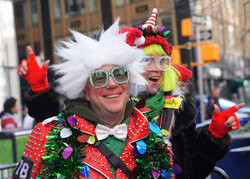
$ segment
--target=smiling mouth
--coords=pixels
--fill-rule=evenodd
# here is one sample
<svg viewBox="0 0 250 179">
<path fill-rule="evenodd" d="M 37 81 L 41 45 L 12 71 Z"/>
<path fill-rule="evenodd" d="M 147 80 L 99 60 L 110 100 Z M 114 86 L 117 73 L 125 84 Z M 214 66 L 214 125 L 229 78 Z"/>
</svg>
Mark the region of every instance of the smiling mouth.
<svg viewBox="0 0 250 179">
<path fill-rule="evenodd" d="M 159 79 L 159 77 L 149 77 L 149 80 L 153 82 L 153 83 L 157 83 Z"/>
<path fill-rule="evenodd" d="M 103 96 L 106 98 L 111 99 L 119 97 L 121 94 L 112 94 L 114 95 L 109 95 Z"/>
</svg>

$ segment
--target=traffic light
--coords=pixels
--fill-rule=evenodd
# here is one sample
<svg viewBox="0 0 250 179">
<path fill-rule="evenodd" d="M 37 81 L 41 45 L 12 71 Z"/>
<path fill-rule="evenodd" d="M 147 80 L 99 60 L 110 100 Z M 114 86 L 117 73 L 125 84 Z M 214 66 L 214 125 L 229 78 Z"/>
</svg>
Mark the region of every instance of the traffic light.
<svg viewBox="0 0 250 179">
<path fill-rule="evenodd" d="M 178 49 L 174 47 L 173 48 L 171 56 L 172 64 L 176 64 L 181 65 L 181 58 L 180 49 Z"/>
<path fill-rule="evenodd" d="M 194 36 L 194 26 L 192 21 L 191 18 L 185 18 L 187 19 L 182 19 L 181 22 L 181 35 L 184 37 L 190 37 Z"/>
<path fill-rule="evenodd" d="M 201 57 L 204 63 L 206 63 L 214 61 L 219 61 L 220 59 L 219 47 L 218 44 L 204 44 L 206 45 L 202 45 L 201 48 Z"/>
</svg>

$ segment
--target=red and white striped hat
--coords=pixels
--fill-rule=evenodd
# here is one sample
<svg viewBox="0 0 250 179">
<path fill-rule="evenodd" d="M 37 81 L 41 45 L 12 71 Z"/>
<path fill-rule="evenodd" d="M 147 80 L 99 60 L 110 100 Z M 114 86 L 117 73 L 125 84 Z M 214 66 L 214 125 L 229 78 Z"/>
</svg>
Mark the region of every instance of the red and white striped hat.
<svg viewBox="0 0 250 179">
<path fill-rule="evenodd" d="M 152 11 L 152 14 L 145 24 L 141 27 L 146 28 L 149 26 L 152 26 L 152 28 L 155 26 L 156 20 L 157 9 L 155 7 Z"/>
</svg>

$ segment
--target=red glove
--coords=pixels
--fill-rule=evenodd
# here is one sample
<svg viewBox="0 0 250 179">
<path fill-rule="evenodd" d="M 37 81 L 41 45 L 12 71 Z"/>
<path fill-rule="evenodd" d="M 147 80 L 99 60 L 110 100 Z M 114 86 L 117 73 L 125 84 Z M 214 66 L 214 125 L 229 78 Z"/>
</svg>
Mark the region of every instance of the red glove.
<svg viewBox="0 0 250 179">
<path fill-rule="evenodd" d="M 228 132 L 232 130 L 232 128 L 231 124 L 234 122 L 236 122 L 236 128 L 234 127 L 236 130 L 240 128 L 240 122 L 239 120 L 234 113 L 240 108 L 244 106 L 245 106 L 244 103 L 232 107 L 222 112 L 220 112 L 219 108 L 215 104 L 215 109 L 214 114 L 213 114 L 211 123 L 208 128 L 211 133 L 216 137 L 223 138 Z M 229 117 L 234 117 L 235 119 L 235 120 L 231 118 Z M 228 125 L 226 127 L 226 122 Z M 228 126 L 230 126 L 231 127 L 227 127 Z"/>
<path fill-rule="evenodd" d="M 18 74 L 22 74 L 22 75 L 27 81 L 31 86 L 33 92 L 39 93 L 45 90 L 49 87 L 47 79 L 47 72 L 48 66 L 45 62 L 41 68 L 39 64 L 38 64 L 35 58 L 35 54 L 33 53 L 29 53 L 29 60 L 25 59 L 23 59 L 21 65 L 19 65 L 19 67 Z M 22 65 L 24 62 L 28 63 L 27 64 L 27 69 L 26 74 L 24 74 L 20 73 L 20 69 L 24 66 Z"/>
</svg>

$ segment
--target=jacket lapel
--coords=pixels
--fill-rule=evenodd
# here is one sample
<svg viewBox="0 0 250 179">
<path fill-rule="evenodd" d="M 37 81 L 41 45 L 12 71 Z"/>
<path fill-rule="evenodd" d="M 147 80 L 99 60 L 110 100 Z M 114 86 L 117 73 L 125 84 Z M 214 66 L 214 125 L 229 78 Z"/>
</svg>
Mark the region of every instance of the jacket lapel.
<svg viewBox="0 0 250 179">
<path fill-rule="evenodd" d="M 87 144 L 85 149 L 83 155 L 87 155 L 86 156 L 83 160 L 88 166 L 97 171 L 103 175 L 107 178 L 113 179 L 113 176 L 110 169 L 108 161 L 102 153 L 95 147 L 93 145 Z M 77 123 L 76 128 L 89 135 L 93 136 L 97 135 L 95 133 L 95 125 L 92 123 L 76 115 L 73 116 L 77 119 Z"/>
<path fill-rule="evenodd" d="M 127 142 L 121 154 L 120 159 L 128 168 L 131 172 L 133 171 L 134 167 L 138 166 L 137 165 L 135 156 L 133 152 L 133 148 L 132 143 L 136 142 L 148 136 L 149 131 L 149 127 L 147 119 L 145 117 L 138 109 L 134 108 L 134 110 L 132 114 L 128 123 L 128 137 Z M 126 178 L 125 174 L 119 169 L 116 172 L 116 178 Z"/>
</svg>

